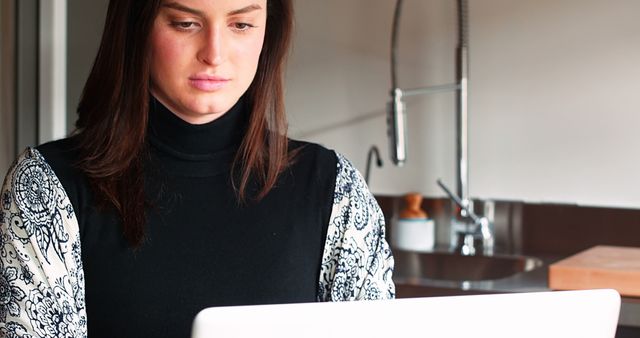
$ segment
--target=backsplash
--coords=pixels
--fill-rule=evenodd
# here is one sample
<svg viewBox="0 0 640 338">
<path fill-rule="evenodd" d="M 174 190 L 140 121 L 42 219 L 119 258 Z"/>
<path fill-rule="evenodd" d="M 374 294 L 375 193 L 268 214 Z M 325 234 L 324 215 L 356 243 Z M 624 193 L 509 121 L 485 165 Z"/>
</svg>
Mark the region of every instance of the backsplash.
<svg viewBox="0 0 640 338">
<path fill-rule="evenodd" d="M 640 246 L 640 209 L 605 208 L 601 207 L 583 207 L 574 205 L 552 204 L 535 204 L 512 201 L 495 201 L 494 222 L 496 251 L 501 253 L 567 255 L 573 254 L 596 245 Z M 436 221 L 436 243 L 441 246 L 448 246 L 452 204 L 447 198 L 424 198 L 422 208 Z M 392 234 L 393 220 L 404 205 L 403 196 L 389 196 L 381 195 L 376 198 L 382 209 L 386 219 L 388 240 Z M 475 211 L 483 210 L 484 201 L 474 201 Z"/>
</svg>

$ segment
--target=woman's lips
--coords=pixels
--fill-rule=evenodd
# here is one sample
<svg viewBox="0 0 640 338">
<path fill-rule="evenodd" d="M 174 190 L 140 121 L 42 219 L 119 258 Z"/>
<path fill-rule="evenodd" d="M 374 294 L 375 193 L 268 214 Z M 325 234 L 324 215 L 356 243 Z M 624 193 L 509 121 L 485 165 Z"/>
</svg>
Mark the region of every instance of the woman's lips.
<svg viewBox="0 0 640 338">
<path fill-rule="evenodd" d="M 219 90 L 225 86 L 229 83 L 230 79 L 225 78 L 217 76 L 202 75 L 198 75 L 189 78 L 189 83 L 195 88 L 204 91 L 210 92 Z"/>
</svg>

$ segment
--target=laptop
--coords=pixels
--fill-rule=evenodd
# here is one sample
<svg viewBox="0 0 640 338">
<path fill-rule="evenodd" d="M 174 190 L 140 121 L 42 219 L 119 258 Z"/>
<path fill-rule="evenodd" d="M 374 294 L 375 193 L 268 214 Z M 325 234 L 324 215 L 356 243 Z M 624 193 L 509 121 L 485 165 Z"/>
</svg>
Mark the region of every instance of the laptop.
<svg viewBox="0 0 640 338">
<path fill-rule="evenodd" d="M 584 338 L 614 338 L 620 309 L 620 296 L 615 290 L 604 289 L 598 290 L 544 292 L 399 299 L 393 300 L 348 302 L 218 307 L 202 310 L 195 318 L 192 330 L 192 338 L 235 338 L 240 337 L 317 338 L 362 337 L 367 338 L 388 337 L 430 337 L 553 338 L 579 337 Z"/>
</svg>

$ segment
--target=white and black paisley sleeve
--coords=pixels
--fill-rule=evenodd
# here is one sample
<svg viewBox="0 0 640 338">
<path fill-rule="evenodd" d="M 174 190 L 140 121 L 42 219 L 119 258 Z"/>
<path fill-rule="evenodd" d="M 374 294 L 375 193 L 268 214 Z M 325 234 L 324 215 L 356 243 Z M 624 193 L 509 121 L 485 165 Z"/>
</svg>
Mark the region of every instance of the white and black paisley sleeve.
<svg viewBox="0 0 640 338">
<path fill-rule="evenodd" d="M 395 297 L 395 287 L 391 277 L 394 263 L 390 248 L 385 239 L 385 223 L 383 214 L 361 175 L 346 158 L 338 154 L 336 186 L 335 187 L 333 207 L 328 228 L 320 274 L 318 301 L 337 301 L 360 300 L 391 299 Z"/>
<path fill-rule="evenodd" d="M 29 148 L 16 161 L 7 174 L 0 195 L 0 337 L 86 337 L 86 315 L 84 299 L 84 278 L 81 259 L 79 229 L 72 205 L 58 178 L 37 150 Z"/>
</svg>

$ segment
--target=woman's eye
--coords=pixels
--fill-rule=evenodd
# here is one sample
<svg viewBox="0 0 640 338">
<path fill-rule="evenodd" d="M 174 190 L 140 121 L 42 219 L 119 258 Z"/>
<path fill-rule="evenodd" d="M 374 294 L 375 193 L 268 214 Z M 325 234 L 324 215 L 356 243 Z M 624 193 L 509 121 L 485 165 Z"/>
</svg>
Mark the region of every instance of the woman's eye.
<svg viewBox="0 0 640 338">
<path fill-rule="evenodd" d="M 246 23 L 234 23 L 233 26 L 233 28 L 240 31 L 244 31 L 254 27 L 253 25 Z"/>
<path fill-rule="evenodd" d="M 185 21 L 175 21 L 177 22 L 172 22 L 171 25 L 181 30 L 189 30 L 195 28 L 197 24 L 195 22 Z"/>
</svg>

